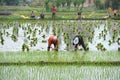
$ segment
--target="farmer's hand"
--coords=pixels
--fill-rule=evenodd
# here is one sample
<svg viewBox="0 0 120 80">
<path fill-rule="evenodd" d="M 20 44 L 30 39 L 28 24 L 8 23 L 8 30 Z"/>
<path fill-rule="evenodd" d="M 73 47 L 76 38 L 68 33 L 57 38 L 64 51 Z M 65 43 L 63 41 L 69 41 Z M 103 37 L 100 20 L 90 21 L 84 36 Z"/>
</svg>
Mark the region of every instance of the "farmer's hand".
<svg viewBox="0 0 120 80">
<path fill-rule="evenodd" d="M 58 48 L 52 48 L 52 50 L 58 51 Z"/>
</svg>

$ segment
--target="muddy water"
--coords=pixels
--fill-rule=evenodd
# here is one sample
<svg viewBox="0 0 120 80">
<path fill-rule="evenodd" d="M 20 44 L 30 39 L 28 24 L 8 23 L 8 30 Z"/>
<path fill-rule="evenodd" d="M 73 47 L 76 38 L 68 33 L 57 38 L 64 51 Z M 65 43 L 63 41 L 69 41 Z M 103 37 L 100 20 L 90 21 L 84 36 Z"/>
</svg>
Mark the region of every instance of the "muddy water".
<svg viewBox="0 0 120 80">
<path fill-rule="evenodd" d="M 30 39 L 29 41 L 26 37 L 30 36 L 32 36 L 32 34 L 26 34 L 26 36 L 25 36 L 24 32 L 25 33 L 28 31 L 26 30 L 25 30 L 21 27 L 17 27 L 19 28 L 19 32 L 17 38 L 18 39 L 15 43 L 11 38 L 12 37 L 9 37 L 12 35 L 13 27 L 15 26 L 11 26 L 9 29 L 5 29 L 5 33 L 6 32 L 9 32 L 10 36 L 8 36 L 4 35 L 3 36 L 3 37 L 5 41 L 4 40 L 4 45 L 1 45 L 0 43 L 0 51 L 21 51 L 22 49 L 22 44 L 24 43 L 28 45 L 31 51 L 32 50 L 37 50 L 46 51 L 47 49 L 47 41 L 50 35 L 53 35 L 53 23 L 55 23 L 51 21 L 48 26 L 49 26 L 47 31 L 46 32 L 46 27 L 40 25 L 36 25 L 35 23 L 34 27 L 30 28 L 33 30 L 37 29 L 36 32 L 36 36 L 35 36 L 38 40 L 37 44 L 35 45 L 37 46 L 30 46 Z M 104 26 L 108 23 L 104 24 L 100 23 L 102 24 L 98 25 L 100 27 L 94 27 L 94 34 L 92 39 L 92 43 L 88 41 L 87 43 L 88 43 L 89 50 L 92 51 L 97 51 L 97 48 L 96 47 L 98 43 L 102 43 L 107 50 L 110 51 L 117 50 L 119 45 L 117 44 L 119 43 L 115 42 L 110 45 L 109 46 L 109 42 L 108 42 L 111 38 L 112 40 L 112 31 L 108 30 L 109 28 L 106 27 L 107 33 L 106 32 L 106 37 L 105 41 L 103 37 L 101 38 L 99 38 L 99 34 L 106 28 Z M 62 31 L 59 36 L 58 35 L 60 43 L 59 44 L 59 50 L 62 51 L 66 51 L 67 47 L 67 46 L 64 40 L 64 34 Z M 68 40 L 70 44 L 69 48 L 71 48 L 68 50 L 73 50 L 73 47 L 71 41 L 72 43 L 72 39 L 74 36 L 69 30 L 71 29 L 67 29 L 67 30 L 70 34 L 70 39 Z M 29 27 L 27 26 L 31 24 L 29 22 L 27 23 L 23 23 L 22 26 L 24 26 L 25 28 Z M 76 21 L 66 21 L 66 23 L 73 23 Z M 3 29 L 2 29 L 0 29 L 3 33 L 4 31 Z M 84 25 L 81 25 L 81 30 L 83 26 Z M 45 35 L 45 37 L 41 37 L 44 35 Z M 65 23 L 65 21 L 62 22 Z M 116 40 L 117 42 L 117 39 Z"/>
</svg>

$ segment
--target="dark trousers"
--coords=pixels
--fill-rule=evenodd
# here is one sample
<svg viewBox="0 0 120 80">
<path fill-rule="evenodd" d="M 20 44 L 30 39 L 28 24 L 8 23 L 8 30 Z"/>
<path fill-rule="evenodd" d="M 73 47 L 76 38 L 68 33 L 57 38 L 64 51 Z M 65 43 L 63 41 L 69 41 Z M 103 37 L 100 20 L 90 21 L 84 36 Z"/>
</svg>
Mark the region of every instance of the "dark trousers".
<svg viewBox="0 0 120 80">
<path fill-rule="evenodd" d="M 56 19 L 55 18 L 56 13 L 54 11 L 52 14 L 52 19 Z"/>
</svg>

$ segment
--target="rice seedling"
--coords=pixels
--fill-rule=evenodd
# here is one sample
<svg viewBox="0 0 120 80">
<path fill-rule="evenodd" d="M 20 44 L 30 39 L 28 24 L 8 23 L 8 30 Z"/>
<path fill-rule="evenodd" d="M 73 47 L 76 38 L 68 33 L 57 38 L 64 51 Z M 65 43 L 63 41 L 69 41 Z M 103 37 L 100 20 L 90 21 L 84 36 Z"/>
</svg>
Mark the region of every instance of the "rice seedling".
<svg viewBox="0 0 120 80">
<path fill-rule="evenodd" d="M 97 47 L 97 49 L 102 51 L 106 51 L 106 49 L 102 43 L 98 43 L 96 47 Z"/>
<path fill-rule="evenodd" d="M 37 42 L 38 44 L 38 39 L 36 38 L 31 38 L 30 45 L 31 47 L 36 46 Z"/>
<path fill-rule="evenodd" d="M 36 33 L 37 29 L 35 28 L 32 33 L 32 37 L 36 37 Z"/>
<path fill-rule="evenodd" d="M 106 40 L 106 34 L 103 35 L 104 40 Z"/>
<path fill-rule="evenodd" d="M 22 51 L 26 51 L 25 50 L 29 51 L 29 46 L 27 44 L 23 43 L 22 46 Z"/>
<path fill-rule="evenodd" d="M 46 34 L 42 35 L 43 38 L 47 37 L 44 35 Z"/>
<path fill-rule="evenodd" d="M 16 35 L 12 34 L 11 37 L 14 42 L 16 42 L 18 40 Z"/>
<path fill-rule="evenodd" d="M 4 41 L 5 41 L 3 37 L 1 35 L 1 40 L 0 41 L 2 45 L 4 45 Z"/>
</svg>

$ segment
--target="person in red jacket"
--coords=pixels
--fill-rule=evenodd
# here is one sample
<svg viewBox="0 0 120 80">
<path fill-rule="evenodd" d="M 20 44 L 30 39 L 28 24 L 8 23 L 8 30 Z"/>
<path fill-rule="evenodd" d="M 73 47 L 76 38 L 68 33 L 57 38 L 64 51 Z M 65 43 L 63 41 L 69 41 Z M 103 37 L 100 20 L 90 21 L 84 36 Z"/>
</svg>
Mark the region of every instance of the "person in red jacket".
<svg viewBox="0 0 120 80">
<path fill-rule="evenodd" d="M 52 50 L 58 51 L 58 40 L 57 36 L 53 36 L 53 35 L 49 37 L 48 42 L 48 46 L 47 50 L 50 51 L 50 48 L 52 48 Z M 54 48 L 51 47 L 52 43 L 54 46 Z"/>
<path fill-rule="evenodd" d="M 118 12 L 118 10 L 116 9 L 114 9 L 114 16 L 117 16 Z"/>
<path fill-rule="evenodd" d="M 52 19 L 55 19 L 56 12 L 57 10 L 55 6 L 53 6 L 52 11 Z"/>
</svg>

